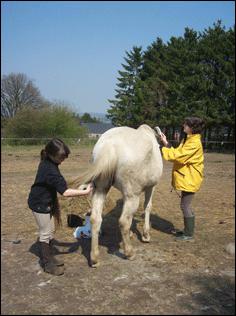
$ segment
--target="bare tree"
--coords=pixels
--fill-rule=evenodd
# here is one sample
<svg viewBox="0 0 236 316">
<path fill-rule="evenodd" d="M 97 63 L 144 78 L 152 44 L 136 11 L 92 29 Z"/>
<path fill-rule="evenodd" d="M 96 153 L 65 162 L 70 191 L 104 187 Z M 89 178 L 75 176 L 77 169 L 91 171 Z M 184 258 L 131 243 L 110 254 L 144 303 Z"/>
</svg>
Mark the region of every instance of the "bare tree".
<svg viewBox="0 0 236 316">
<path fill-rule="evenodd" d="M 17 111 L 24 107 L 30 106 L 36 108 L 42 105 L 42 98 L 39 89 L 33 84 L 32 80 L 29 80 L 25 74 L 20 73 L 14 74 L 16 73 L 11 73 L 11 74 L 3 76 L 1 82 L 1 117 L 6 118 L 14 117 Z"/>
</svg>

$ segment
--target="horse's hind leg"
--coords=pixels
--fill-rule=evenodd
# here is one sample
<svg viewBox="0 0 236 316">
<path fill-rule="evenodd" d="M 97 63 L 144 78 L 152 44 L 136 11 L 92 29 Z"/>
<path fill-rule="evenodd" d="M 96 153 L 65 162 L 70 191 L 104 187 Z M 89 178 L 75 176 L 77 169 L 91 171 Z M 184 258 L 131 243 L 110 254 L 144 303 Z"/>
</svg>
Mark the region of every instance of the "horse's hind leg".
<svg viewBox="0 0 236 316">
<path fill-rule="evenodd" d="M 125 197 L 122 213 L 121 217 L 120 217 L 119 221 L 124 247 L 124 253 L 127 258 L 131 259 L 134 257 L 134 253 L 133 248 L 131 244 L 130 237 L 130 229 L 134 213 L 135 213 L 139 205 L 139 198 L 138 196 L 134 196 L 132 197 L 128 197 L 130 198 Z"/>
<path fill-rule="evenodd" d="M 149 187 L 145 189 L 145 197 L 144 206 L 145 216 L 145 220 L 143 228 L 142 239 L 143 242 L 149 242 L 150 240 L 150 214 L 152 207 L 152 201 L 153 187 Z"/>
<path fill-rule="evenodd" d="M 102 214 L 104 202 L 106 194 L 106 192 L 104 191 L 97 191 L 97 189 L 94 193 L 92 200 L 91 218 L 91 225 L 92 235 L 91 244 L 90 263 L 92 267 L 94 267 L 98 266 L 98 259 L 99 255 L 98 240 L 99 233 L 102 221 Z"/>
</svg>

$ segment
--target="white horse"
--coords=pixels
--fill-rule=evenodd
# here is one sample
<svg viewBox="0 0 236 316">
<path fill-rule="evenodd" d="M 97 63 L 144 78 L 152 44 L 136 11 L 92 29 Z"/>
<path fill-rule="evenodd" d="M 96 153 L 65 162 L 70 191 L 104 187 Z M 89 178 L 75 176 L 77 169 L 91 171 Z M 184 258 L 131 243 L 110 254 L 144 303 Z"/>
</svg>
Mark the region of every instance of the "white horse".
<svg viewBox="0 0 236 316">
<path fill-rule="evenodd" d="M 91 216 L 92 236 L 90 259 L 91 266 L 95 268 L 98 264 L 99 249 L 98 246 L 98 236 L 102 221 L 102 212 L 105 198 L 111 186 L 120 190 L 123 196 L 123 206 L 122 213 L 119 219 L 119 223 L 121 231 L 124 248 L 124 255 L 131 260 L 134 256 L 134 251 L 130 241 L 130 229 L 134 213 L 138 209 L 141 192 L 145 192 L 145 198 L 144 206 L 145 214 L 145 220 L 143 228 L 142 239 L 145 243 L 150 241 L 150 213 L 152 206 L 152 200 L 153 188 L 158 182 L 162 174 L 163 164 L 159 146 L 153 129 L 147 125 L 142 125 L 136 129 L 128 127 L 116 127 L 109 130 L 102 135 L 97 142 L 93 150 L 91 166 L 85 175 L 80 179 L 84 184 L 93 181 L 95 187 L 92 198 Z"/>
</svg>

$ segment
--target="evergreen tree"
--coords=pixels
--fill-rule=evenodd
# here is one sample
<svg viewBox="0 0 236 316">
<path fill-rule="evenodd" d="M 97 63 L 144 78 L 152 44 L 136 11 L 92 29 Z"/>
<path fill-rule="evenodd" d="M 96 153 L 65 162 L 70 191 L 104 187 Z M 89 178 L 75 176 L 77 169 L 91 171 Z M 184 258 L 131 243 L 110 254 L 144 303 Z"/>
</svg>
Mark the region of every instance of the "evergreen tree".
<svg viewBox="0 0 236 316">
<path fill-rule="evenodd" d="M 198 99 L 196 96 L 196 91 L 197 91 L 199 82 L 198 77 L 197 55 L 198 37 L 196 32 L 188 28 L 185 29 L 184 37 L 180 37 L 178 38 L 172 37 L 168 45 L 167 56 L 168 64 L 166 64 L 168 71 L 168 77 L 166 77 L 168 88 L 168 101 L 166 107 L 163 112 L 165 118 L 167 113 L 170 117 L 170 123 L 174 128 L 180 125 L 183 120 L 186 116 L 194 115 Z"/>
<path fill-rule="evenodd" d="M 127 54 L 126 65 L 122 64 L 124 71 L 119 71 L 120 76 L 115 100 L 109 100 L 113 105 L 108 112 L 108 116 L 115 125 L 127 125 L 136 127 L 143 123 L 147 123 L 151 126 L 159 125 L 171 129 L 172 135 L 168 134 L 171 138 L 176 128 L 180 127 L 184 117 L 189 116 L 199 116 L 206 120 L 209 137 L 213 127 L 218 131 L 220 127 L 228 126 L 228 139 L 235 126 L 234 120 L 235 116 L 235 81 L 234 77 L 235 61 L 235 29 L 225 30 L 220 20 L 202 33 L 198 33 L 192 29 L 186 28 L 183 37 L 171 37 L 170 41 L 166 44 L 159 38 L 148 47 L 146 51 L 141 54 L 141 48 L 134 47 L 132 52 Z"/>
<path fill-rule="evenodd" d="M 127 57 L 124 57 L 126 64 L 121 64 L 124 70 L 118 71 L 120 76 L 121 77 L 117 78 L 119 82 L 117 84 L 118 89 L 114 90 L 118 93 L 115 96 L 115 100 L 107 100 L 113 105 L 108 111 L 107 117 L 111 120 L 114 125 L 125 125 L 135 127 L 137 124 L 137 108 L 135 104 L 135 94 L 136 84 L 140 77 L 140 71 L 142 67 L 142 48 L 134 46 L 131 52 L 126 52 Z"/>
<path fill-rule="evenodd" d="M 143 56 L 143 67 L 141 73 L 141 79 L 139 95 L 143 96 L 137 100 L 139 104 L 141 111 L 141 119 L 140 124 L 143 123 L 149 124 L 150 126 L 154 126 L 158 124 L 161 125 L 161 117 L 160 115 L 163 108 L 166 104 L 167 98 L 167 93 L 168 87 L 166 83 L 166 69 L 165 65 L 166 55 L 166 46 L 160 38 L 156 38 L 158 39 L 150 46 L 149 46 Z"/>
<path fill-rule="evenodd" d="M 202 33 L 202 39 L 199 47 L 200 63 L 202 69 L 201 74 L 201 85 L 199 92 L 203 101 L 201 109 L 202 113 L 205 117 L 208 125 L 210 127 L 226 125 L 231 127 L 234 125 L 235 105 L 235 82 L 234 78 L 235 60 L 234 53 L 235 55 L 235 31 L 232 29 L 226 32 L 224 27 L 221 26 L 221 21 L 214 24 L 214 28 L 209 28 Z"/>
</svg>

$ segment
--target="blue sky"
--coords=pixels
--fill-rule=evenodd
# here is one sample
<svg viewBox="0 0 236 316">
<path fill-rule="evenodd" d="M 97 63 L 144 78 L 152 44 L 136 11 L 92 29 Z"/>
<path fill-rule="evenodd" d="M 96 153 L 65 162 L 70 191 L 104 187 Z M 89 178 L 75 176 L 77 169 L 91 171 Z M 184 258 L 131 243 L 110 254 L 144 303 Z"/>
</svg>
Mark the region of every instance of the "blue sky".
<svg viewBox="0 0 236 316">
<path fill-rule="evenodd" d="M 107 100 L 114 98 L 118 74 L 118 70 L 122 70 L 121 63 L 124 63 L 125 51 L 131 51 L 133 46 L 142 46 L 143 51 L 159 37 L 166 43 L 172 36 L 183 36 L 185 27 L 193 28 L 198 33 L 211 26 L 220 18 L 226 29 L 233 27 L 235 20 L 234 14 L 235 8 L 235 1 L 1 1 L 1 8 L 2 21 L 1 26 L 1 55 L 2 75 L 6 75 L 12 72 L 17 73 L 25 73 L 39 89 L 42 95 L 49 100 L 63 102 L 79 113 L 88 112 L 94 112 L 105 113 L 110 106 Z"/>
</svg>

